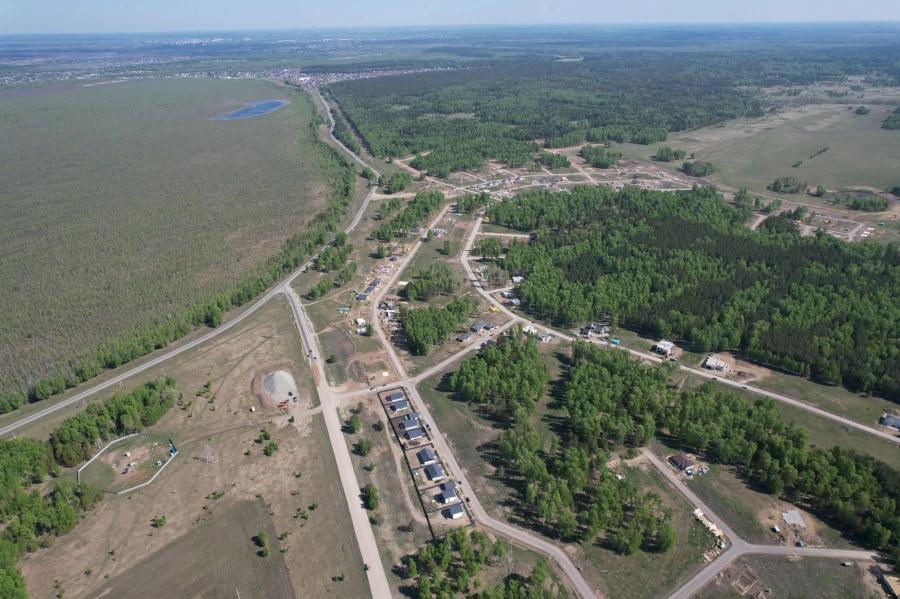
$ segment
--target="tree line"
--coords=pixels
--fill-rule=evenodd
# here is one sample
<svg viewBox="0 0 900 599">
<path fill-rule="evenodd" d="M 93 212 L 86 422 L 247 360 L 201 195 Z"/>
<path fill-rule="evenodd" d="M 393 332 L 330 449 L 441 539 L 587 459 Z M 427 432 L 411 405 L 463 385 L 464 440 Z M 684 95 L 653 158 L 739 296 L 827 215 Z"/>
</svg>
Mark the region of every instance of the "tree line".
<svg viewBox="0 0 900 599">
<path fill-rule="evenodd" d="M 408 203 L 401 213 L 388 222 L 382 223 L 372 233 L 373 238 L 384 242 L 391 241 L 395 236 L 408 234 L 416 224 L 421 223 L 439 209 L 444 204 L 445 200 L 443 193 L 436 191 L 423 191 L 416 192 L 414 199 Z"/>
<path fill-rule="evenodd" d="M 590 320 L 604 319 L 656 337 L 680 339 L 700 351 L 743 350 L 748 358 L 829 384 L 842 384 L 852 389 L 877 393 L 900 401 L 900 352 L 894 340 L 900 337 L 900 309 L 893 297 L 900 284 L 898 244 L 845 244 L 822 232 L 803 238 L 791 222 L 773 221 L 757 233 L 744 226 L 751 213 L 749 206 L 729 206 L 711 186 L 670 194 L 628 186 L 618 192 L 604 188 L 577 187 L 564 195 L 538 191 L 488 207 L 491 222 L 525 231 L 536 231 L 532 243 L 511 242 L 501 265 L 509 272 L 527 277 L 516 289 L 528 311 L 571 327 Z"/>
</svg>

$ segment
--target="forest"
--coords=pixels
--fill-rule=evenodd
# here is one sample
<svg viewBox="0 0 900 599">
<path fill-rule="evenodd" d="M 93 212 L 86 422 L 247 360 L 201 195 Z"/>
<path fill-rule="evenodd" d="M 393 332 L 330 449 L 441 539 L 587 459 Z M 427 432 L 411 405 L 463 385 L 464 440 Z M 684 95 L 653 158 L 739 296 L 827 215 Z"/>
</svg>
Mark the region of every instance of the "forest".
<svg viewBox="0 0 900 599">
<path fill-rule="evenodd" d="M 535 141 L 541 139 L 545 148 L 572 146 L 588 140 L 596 142 L 611 140 L 649 144 L 666 139 L 668 132 L 707 125 L 742 115 L 747 109 L 753 94 L 736 88 L 738 80 L 709 57 L 628 55 L 619 60 L 587 60 L 573 64 L 538 60 L 507 61 L 498 67 L 418 74 L 400 78 L 382 78 L 334 83 L 327 89 L 374 156 L 416 156 L 410 165 L 434 176 L 447 176 L 451 171 L 479 169 L 487 159 L 497 159 L 511 166 L 522 166 L 544 157 Z M 704 77 L 707 67 L 715 72 Z"/>
<path fill-rule="evenodd" d="M 420 224 L 439 209 L 445 202 L 445 196 L 440 191 L 419 191 L 400 213 L 389 222 L 385 222 L 378 226 L 372 233 L 372 238 L 385 242 L 391 241 L 394 237 L 408 234 L 416 224 Z M 381 215 L 381 209 L 378 214 Z"/>
<path fill-rule="evenodd" d="M 533 243 L 512 242 L 500 267 L 527 280 L 516 288 L 528 312 L 569 327 L 600 318 L 653 337 L 681 340 L 697 351 L 742 350 L 749 359 L 826 383 L 879 394 L 900 401 L 900 310 L 894 296 L 900 285 L 900 258 L 897 244 L 845 244 L 824 233 L 802 238 L 788 219 L 777 219 L 756 233 L 745 227 L 751 209 L 728 205 L 711 186 L 671 194 L 628 186 L 618 192 L 605 188 L 576 187 L 564 195 L 539 191 L 489 206 L 487 215 L 493 223 L 533 233 Z"/>
<path fill-rule="evenodd" d="M 684 162 L 682 166 L 682 171 L 686 173 L 687 175 L 697 177 L 707 177 L 715 172 L 715 168 L 713 164 L 709 162 L 697 160 L 693 162 Z"/>
<path fill-rule="evenodd" d="M 440 308 L 433 306 L 429 306 L 422 308 L 409 308 L 401 307 L 401 318 L 407 344 L 412 354 L 417 355 L 427 355 L 433 346 L 442 344 L 457 332 L 459 325 L 467 320 L 478 302 L 469 298 L 456 297 L 447 306 Z"/>
<path fill-rule="evenodd" d="M 808 509 L 859 542 L 876 549 L 895 552 L 900 533 L 900 473 L 887 464 L 837 446 L 827 449 L 810 448 L 805 430 L 783 420 L 773 400 L 764 397 L 751 403 L 732 393 L 718 392 L 713 382 L 681 391 L 669 382 L 674 369 L 671 364 L 647 365 L 625 353 L 575 340 L 568 372 L 563 375 L 565 413 L 559 442 L 543 448 L 528 420 L 501 419 L 505 427 L 498 440 L 500 455 L 521 500 L 515 509 L 536 528 L 554 537 L 587 541 L 601 535 L 608 548 L 626 554 L 638 551 L 666 551 L 676 544 L 669 514 L 652 494 L 642 495 L 626 479 L 618 480 L 606 469 L 607 452 L 645 446 L 657 437 L 718 464 L 733 466 L 740 477 L 785 500 Z M 478 404 L 505 401 L 503 386 L 477 394 L 457 382 L 484 368 L 477 363 L 497 359 L 484 354 L 466 360 L 450 380 L 458 399 Z M 528 378 L 535 367 L 532 355 L 507 351 L 512 358 L 503 368 L 506 378 Z M 499 346 L 522 347 L 518 333 L 501 338 Z"/>
<path fill-rule="evenodd" d="M 70 531 L 76 526 L 80 514 L 93 508 L 104 496 L 102 491 L 85 484 L 79 486 L 71 476 L 61 477 L 61 466 L 75 466 L 94 455 L 96 440 L 138 431 L 157 422 L 174 403 L 175 381 L 169 378 L 149 382 L 127 394 L 118 394 L 101 403 L 92 403 L 83 411 L 65 420 L 51 432 L 49 442 L 28 439 L 0 440 L 0 524 L 5 525 L 0 536 L 0 597 L 12 599 L 27 599 L 25 584 L 16 567 L 16 559 L 20 555 L 51 546 L 54 538 Z M 33 486 L 44 484 L 50 474 L 53 478 L 45 495 Z"/>
</svg>

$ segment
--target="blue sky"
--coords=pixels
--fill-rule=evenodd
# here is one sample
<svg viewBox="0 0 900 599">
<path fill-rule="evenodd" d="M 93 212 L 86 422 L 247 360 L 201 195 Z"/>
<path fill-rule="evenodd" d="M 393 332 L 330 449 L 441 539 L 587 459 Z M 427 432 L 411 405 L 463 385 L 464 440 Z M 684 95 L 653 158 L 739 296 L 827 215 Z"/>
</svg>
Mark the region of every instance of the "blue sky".
<svg viewBox="0 0 900 599">
<path fill-rule="evenodd" d="M 695 0 L 689 2 L 673 0 L 570 0 L 565 2 L 529 0 L 414 0 L 341 0 L 335 1 L 283 0 L 0 0 L 0 34 L 252 30 L 315 27 L 500 24 L 603 23 L 688 23 L 842 21 L 900 21 L 900 1 L 894 0 Z"/>
</svg>

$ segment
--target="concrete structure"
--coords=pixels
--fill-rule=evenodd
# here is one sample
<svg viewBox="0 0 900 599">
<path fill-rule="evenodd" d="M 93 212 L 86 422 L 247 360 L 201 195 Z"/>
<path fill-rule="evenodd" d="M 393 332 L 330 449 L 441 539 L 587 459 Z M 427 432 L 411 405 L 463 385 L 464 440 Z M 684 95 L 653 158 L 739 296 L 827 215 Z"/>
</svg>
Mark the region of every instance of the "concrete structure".
<svg viewBox="0 0 900 599">
<path fill-rule="evenodd" d="M 444 472 L 442 466 L 436 463 L 430 465 L 425 468 L 425 473 L 429 480 L 435 481 L 440 480 L 444 478 Z"/>
<path fill-rule="evenodd" d="M 705 360 L 703 366 L 708 369 L 723 372 L 727 370 L 727 363 L 717 358 L 716 359 L 711 353 Z"/>
<path fill-rule="evenodd" d="M 436 463 L 437 459 L 436 455 L 431 448 L 426 447 L 420 451 L 416 455 L 417 459 L 421 465 L 426 466 Z"/>
</svg>

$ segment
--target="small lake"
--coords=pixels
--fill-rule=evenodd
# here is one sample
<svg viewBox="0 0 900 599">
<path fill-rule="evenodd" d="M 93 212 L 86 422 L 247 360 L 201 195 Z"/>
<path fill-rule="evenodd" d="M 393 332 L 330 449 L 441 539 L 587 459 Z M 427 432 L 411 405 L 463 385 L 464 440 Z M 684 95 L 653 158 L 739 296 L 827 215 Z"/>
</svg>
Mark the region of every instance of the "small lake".
<svg viewBox="0 0 900 599">
<path fill-rule="evenodd" d="M 224 120 L 243 119 L 261 116 L 272 112 L 286 105 L 286 102 L 281 100 L 270 100 L 266 101 L 251 102 L 249 107 L 245 108 L 223 115 L 211 118 L 211 120 Z"/>
</svg>

